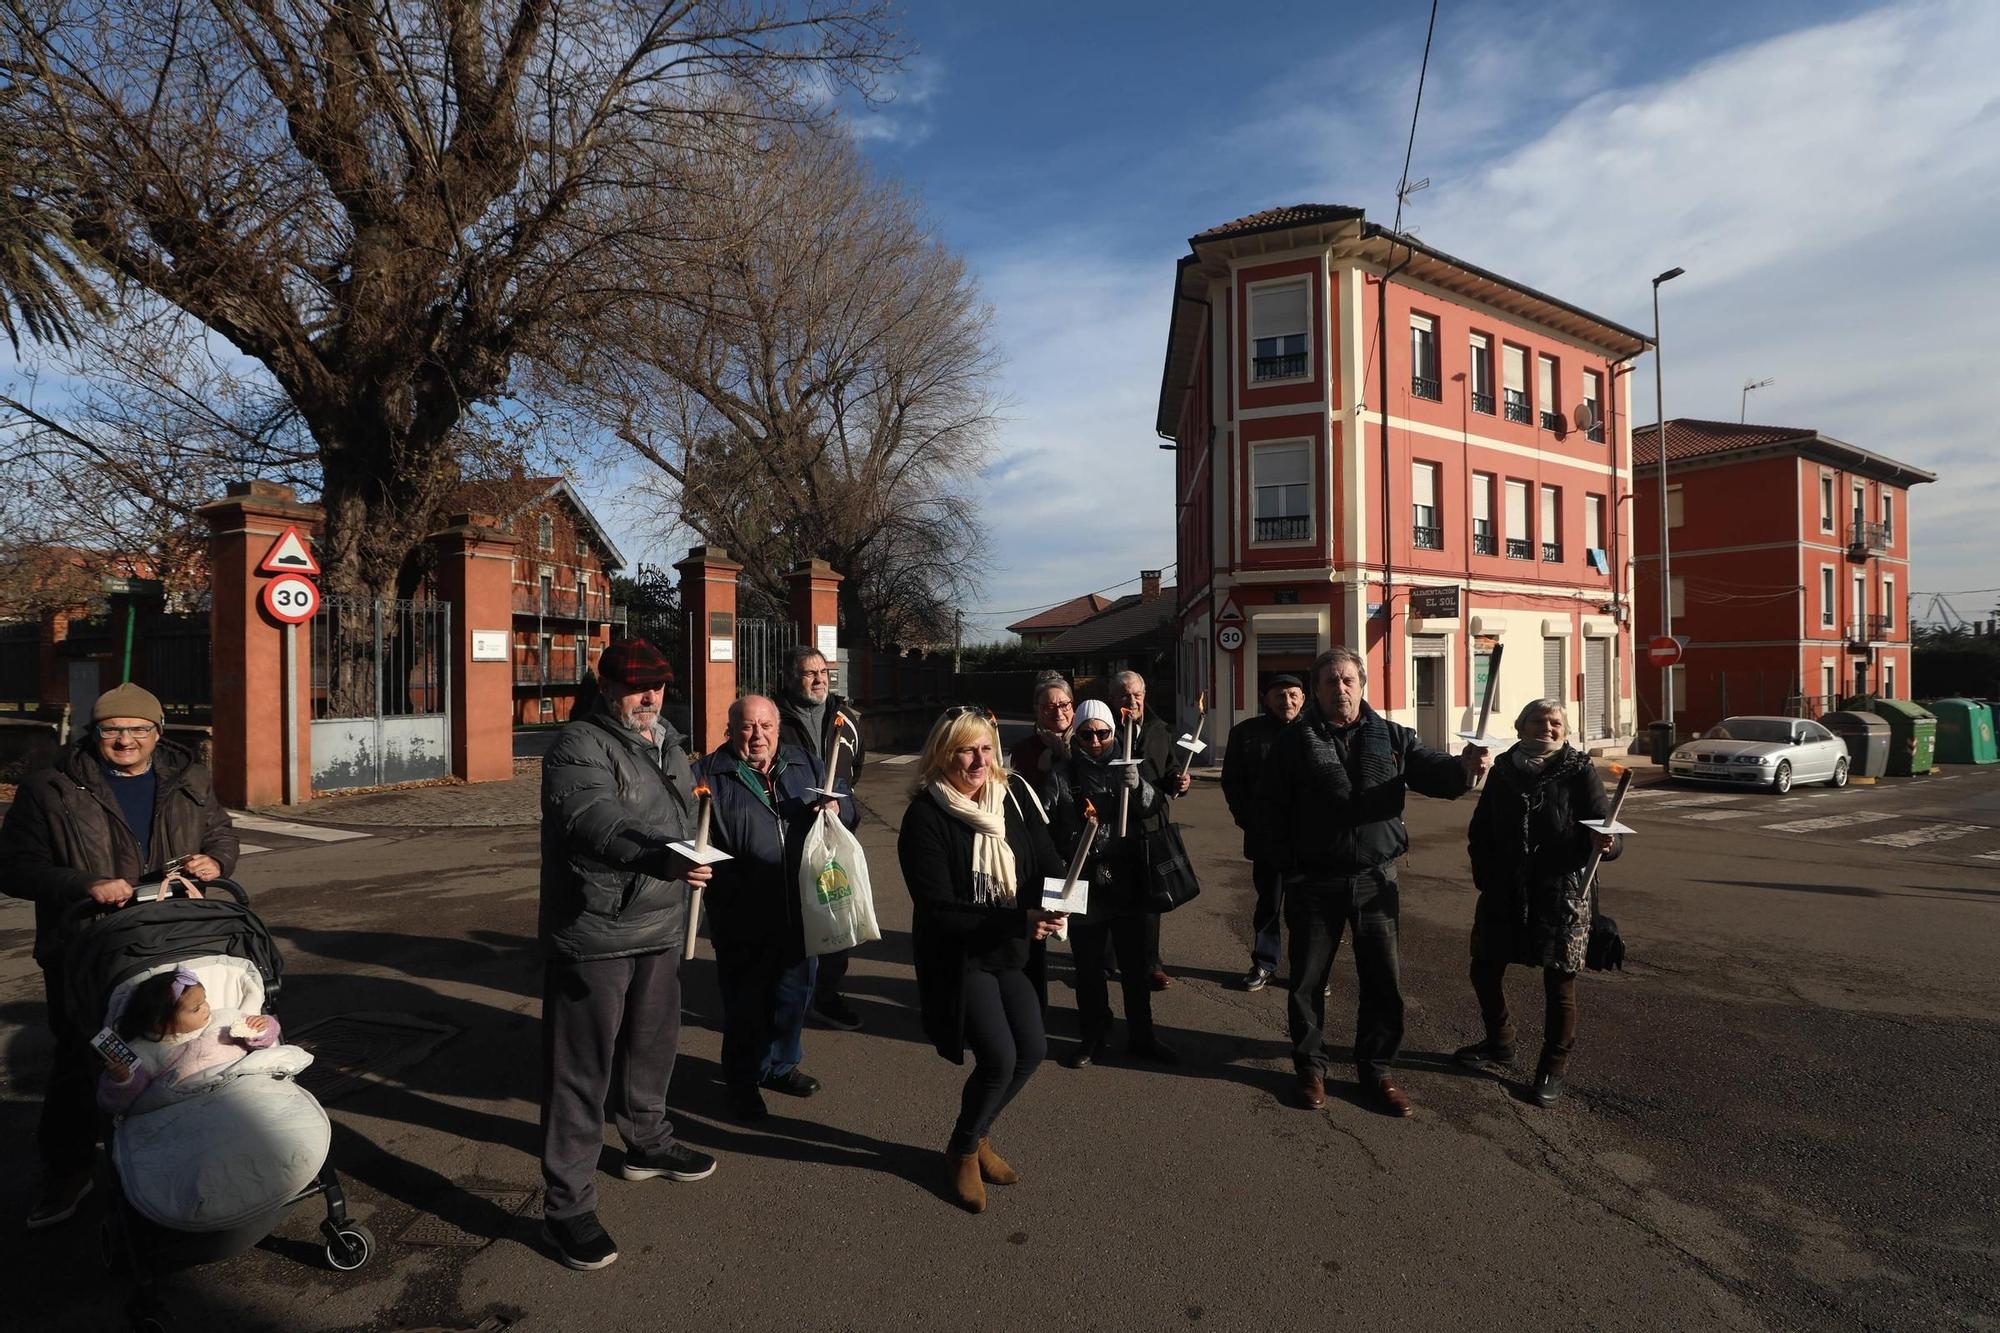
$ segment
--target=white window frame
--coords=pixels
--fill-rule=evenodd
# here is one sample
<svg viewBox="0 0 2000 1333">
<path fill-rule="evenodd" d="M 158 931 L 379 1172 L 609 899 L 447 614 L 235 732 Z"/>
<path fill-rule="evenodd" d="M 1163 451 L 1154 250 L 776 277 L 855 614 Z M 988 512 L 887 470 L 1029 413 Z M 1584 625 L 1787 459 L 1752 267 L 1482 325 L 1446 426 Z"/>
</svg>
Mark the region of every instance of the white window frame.
<svg viewBox="0 0 2000 1333">
<path fill-rule="evenodd" d="M 1862 540 L 1862 526 L 1866 520 L 1866 488 L 1864 483 L 1856 482 L 1851 485 L 1852 501 L 1850 518 L 1853 525 L 1849 535 L 1850 542 Z"/>
<path fill-rule="evenodd" d="M 1896 627 L 1895 599 L 1896 589 L 1896 581 L 1894 577 L 1885 575 L 1882 579 L 1882 609 L 1881 613 L 1885 628 L 1893 631 Z"/>
<path fill-rule="evenodd" d="M 1412 393 L 1415 397 L 1415 379 L 1423 377 L 1425 354 L 1427 348 L 1430 372 L 1428 378 L 1439 385 L 1438 399 L 1425 398 L 1424 401 L 1436 401 L 1442 398 L 1442 378 L 1439 321 L 1433 316 L 1412 312 L 1410 316 L 1410 372 L 1412 379 Z"/>
<path fill-rule="evenodd" d="M 1508 478 L 1505 482 L 1503 515 L 1506 527 L 1502 533 L 1501 554 L 1506 555 L 1505 542 L 1516 540 L 1526 542 L 1528 550 L 1527 559 L 1534 560 L 1534 536 L 1531 526 L 1533 510 L 1530 501 L 1530 482 Z M 1517 517 L 1521 528 L 1518 533 L 1514 531 Z"/>
<path fill-rule="evenodd" d="M 1518 392 L 1523 399 L 1528 419 L 1524 424 L 1534 425 L 1534 404 L 1528 397 L 1527 377 L 1528 373 L 1527 360 L 1529 354 L 1526 348 L 1502 341 L 1501 389 L 1501 415 L 1505 417 L 1505 397 L 1508 392 Z"/>
<path fill-rule="evenodd" d="M 1821 663 L 1821 697 L 1830 700 L 1838 700 L 1838 676 L 1836 663 L 1831 659 L 1822 658 Z"/>
<path fill-rule="evenodd" d="M 1494 389 L 1494 370 L 1492 358 L 1492 339 L 1487 335 L 1476 331 L 1468 334 L 1469 364 L 1469 392 L 1476 395 L 1483 394 L 1490 404 L 1486 409 L 1472 408 L 1487 415 L 1498 415 L 1499 401 Z"/>
<path fill-rule="evenodd" d="M 1895 530 L 1894 511 L 1894 493 L 1885 488 L 1881 494 L 1881 522 L 1885 543 L 1893 543 Z"/>
<path fill-rule="evenodd" d="M 1260 548 L 1306 546 L 1313 544 L 1317 525 L 1315 442 L 1309 438 L 1254 442 L 1250 451 L 1250 547 Z M 1273 487 L 1301 487 L 1305 501 L 1305 537 L 1258 541 L 1255 528 L 1259 517 L 1258 497 L 1260 490 Z M 1302 482 L 1285 481 L 1273 483 L 1259 481 L 1259 459 L 1282 452 L 1290 453 L 1294 451 L 1302 455 L 1305 463 L 1305 476 Z M 1293 518 L 1302 516 L 1288 512 L 1266 517 Z"/>
<path fill-rule="evenodd" d="M 1835 566 L 1823 563 L 1820 567 L 1820 629 L 1837 629 L 1838 593 Z"/>
<path fill-rule="evenodd" d="M 1476 550 L 1480 523 L 1485 522 L 1486 533 L 1490 540 L 1490 551 L 1485 553 L 1495 556 L 1500 555 L 1499 536 L 1494 524 L 1495 474 L 1475 472 L 1472 478 L 1472 533 L 1475 549 L 1473 554 L 1481 554 Z"/>
<path fill-rule="evenodd" d="M 1866 636 L 1867 628 L 1866 598 L 1867 586 L 1865 573 L 1855 572 L 1850 578 L 1850 611 L 1853 623 L 1861 635 Z"/>
<path fill-rule="evenodd" d="M 1247 361 L 1245 367 L 1246 385 L 1251 388 L 1262 388 L 1306 382 L 1312 378 L 1315 352 L 1313 283 L 1310 275 L 1295 275 L 1248 284 L 1245 289 L 1247 336 L 1245 343 Z M 1280 334 L 1261 334 L 1257 324 L 1258 297 L 1289 288 L 1299 288 L 1304 294 L 1303 328 L 1299 331 L 1304 335 L 1303 372 L 1295 376 L 1258 378 L 1256 374 L 1256 345 L 1260 338 L 1294 336 L 1288 332 Z"/>
<path fill-rule="evenodd" d="M 1411 466 L 1411 482 L 1412 528 L 1427 528 L 1438 533 L 1438 547 L 1416 549 L 1442 549 L 1443 531 L 1441 500 L 1441 469 L 1437 463 L 1414 459 Z M 1430 497 L 1429 505 L 1424 504 L 1422 498 L 1427 489 Z"/>
<path fill-rule="evenodd" d="M 1889 700 L 1897 697 L 1895 693 L 1895 662 L 1891 659 L 1885 659 L 1882 663 L 1882 677 L 1881 696 Z"/>
<path fill-rule="evenodd" d="M 1835 476 L 1830 472 L 1822 471 L 1819 475 L 1820 528 L 1821 532 L 1830 534 L 1836 531 L 1834 512 L 1835 500 Z"/>
<path fill-rule="evenodd" d="M 1562 487 L 1544 484 L 1540 488 L 1539 511 L 1539 540 L 1542 546 L 1554 545 L 1560 548 L 1562 543 Z M 1546 559 L 1546 550 L 1537 552 L 1538 558 Z"/>
<path fill-rule="evenodd" d="M 537 549 L 543 551 L 552 551 L 554 544 L 554 522 L 553 515 L 543 511 L 538 517 Z"/>
<path fill-rule="evenodd" d="M 1602 411 L 1602 374 L 1594 370 L 1584 370 L 1583 375 L 1583 400 L 1589 407 L 1593 423 L 1591 430 L 1602 436 L 1606 433 Z"/>
<path fill-rule="evenodd" d="M 1606 496 L 1588 492 L 1585 497 L 1584 520 L 1586 549 L 1606 549 L 1604 526 L 1604 511 Z"/>
<path fill-rule="evenodd" d="M 1559 413 L 1559 366 L 1557 357 L 1546 353 L 1536 353 L 1536 400 L 1530 406 L 1535 413 Z"/>
</svg>

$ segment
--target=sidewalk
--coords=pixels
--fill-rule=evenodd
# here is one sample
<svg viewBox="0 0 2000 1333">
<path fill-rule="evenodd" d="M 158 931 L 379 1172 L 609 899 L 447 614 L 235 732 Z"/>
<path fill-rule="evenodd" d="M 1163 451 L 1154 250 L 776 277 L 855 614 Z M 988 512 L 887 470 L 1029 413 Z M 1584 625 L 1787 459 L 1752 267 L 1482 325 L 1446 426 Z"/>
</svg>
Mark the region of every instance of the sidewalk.
<svg viewBox="0 0 2000 1333">
<path fill-rule="evenodd" d="M 515 761 L 515 776 L 509 781 L 468 784 L 458 783 L 416 786 L 361 794 L 320 796 L 302 805 L 276 805 L 257 808 L 252 812 L 279 819 L 362 827 L 461 828 L 532 826 L 539 822 L 540 760 Z"/>
</svg>

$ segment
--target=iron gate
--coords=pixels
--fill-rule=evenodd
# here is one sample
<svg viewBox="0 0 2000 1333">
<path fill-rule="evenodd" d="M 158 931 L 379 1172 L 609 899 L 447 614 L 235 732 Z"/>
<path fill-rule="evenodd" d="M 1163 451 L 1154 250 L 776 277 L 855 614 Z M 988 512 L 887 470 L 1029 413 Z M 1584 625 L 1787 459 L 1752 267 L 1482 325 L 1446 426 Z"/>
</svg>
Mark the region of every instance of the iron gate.
<svg viewBox="0 0 2000 1333">
<path fill-rule="evenodd" d="M 311 623 L 312 705 L 311 765 L 313 790 L 328 791 L 438 779 L 450 773 L 449 667 L 450 609 L 446 603 L 328 596 Z"/>
<path fill-rule="evenodd" d="M 801 643 L 798 627 L 787 621 L 772 619 L 739 619 L 735 623 L 734 659 L 736 664 L 737 689 L 739 694 L 761 694 L 774 698 L 789 682 L 786 678 L 790 651 Z"/>
</svg>

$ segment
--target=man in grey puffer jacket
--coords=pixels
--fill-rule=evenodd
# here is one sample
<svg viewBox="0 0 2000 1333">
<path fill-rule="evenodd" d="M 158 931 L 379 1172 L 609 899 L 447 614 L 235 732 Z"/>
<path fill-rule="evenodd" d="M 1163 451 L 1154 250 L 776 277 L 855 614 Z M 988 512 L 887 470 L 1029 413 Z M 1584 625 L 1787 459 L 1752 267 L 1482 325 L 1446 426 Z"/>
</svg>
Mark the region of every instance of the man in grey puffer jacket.
<svg viewBox="0 0 2000 1333">
<path fill-rule="evenodd" d="M 696 822 L 695 782 L 679 734 L 658 715 L 669 664 L 653 645 L 634 639 L 607 648 L 597 665 L 602 694 L 565 728 L 543 761 L 539 935 L 544 957 L 542 1156 L 547 1234 L 565 1265 L 579 1269 L 602 1269 L 618 1257 L 596 1214 L 594 1179 L 607 1111 L 626 1145 L 623 1178 L 694 1181 L 714 1173 L 715 1159 L 676 1142 L 664 1109 L 680 1031 L 680 965 L 689 922 L 689 888 L 706 884 L 712 872 L 671 851 L 670 843 L 693 840 Z"/>
</svg>

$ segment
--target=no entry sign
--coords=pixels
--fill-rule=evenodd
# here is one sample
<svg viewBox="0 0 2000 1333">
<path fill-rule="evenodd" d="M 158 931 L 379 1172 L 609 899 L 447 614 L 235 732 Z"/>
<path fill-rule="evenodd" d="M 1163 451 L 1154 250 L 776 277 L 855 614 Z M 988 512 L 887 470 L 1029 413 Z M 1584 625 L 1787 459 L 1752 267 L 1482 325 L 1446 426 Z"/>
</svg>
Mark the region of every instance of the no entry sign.
<svg viewBox="0 0 2000 1333">
<path fill-rule="evenodd" d="M 318 607 L 320 598 L 317 588 L 308 578 L 294 574 L 286 574 L 272 580 L 263 587 L 262 602 L 265 609 L 272 617 L 286 624 L 299 624 L 311 619 Z"/>
<path fill-rule="evenodd" d="M 1676 664 L 1681 660 L 1683 648 L 1681 641 L 1677 636 L 1654 636 L 1648 643 L 1646 651 L 1647 660 L 1650 665 L 1657 668 L 1666 668 Z"/>
</svg>

